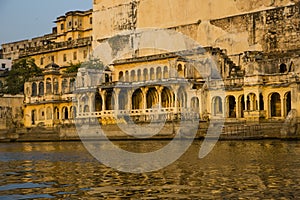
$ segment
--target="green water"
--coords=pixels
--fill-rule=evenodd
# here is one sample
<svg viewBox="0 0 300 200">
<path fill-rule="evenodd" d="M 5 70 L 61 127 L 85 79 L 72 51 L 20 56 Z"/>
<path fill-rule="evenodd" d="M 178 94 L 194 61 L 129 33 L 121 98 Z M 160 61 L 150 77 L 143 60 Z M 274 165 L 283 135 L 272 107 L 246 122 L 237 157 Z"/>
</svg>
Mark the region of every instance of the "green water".
<svg viewBox="0 0 300 200">
<path fill-rule="evenodd" d="M 122 173 L 101 164 L 88 153 L 80 142 L 52 143 L 0 143 L 0 199 L 130 199 L 255 199 L 295 199 L 300 197 L 300 142 L 284 141 L 222 141 L 218 143 L 210 154 L 202 160 L 198 158 L 199 149 L 202 141 L 196 141 L 181 158 L 169 166 L 156 172 L 139 174 Z M 130 141 L 126 142 L 116 142 L 123 147 L 139 147 L 143 151 L 152 151 L 166 145 L 169 141 Z"/>
</svg>

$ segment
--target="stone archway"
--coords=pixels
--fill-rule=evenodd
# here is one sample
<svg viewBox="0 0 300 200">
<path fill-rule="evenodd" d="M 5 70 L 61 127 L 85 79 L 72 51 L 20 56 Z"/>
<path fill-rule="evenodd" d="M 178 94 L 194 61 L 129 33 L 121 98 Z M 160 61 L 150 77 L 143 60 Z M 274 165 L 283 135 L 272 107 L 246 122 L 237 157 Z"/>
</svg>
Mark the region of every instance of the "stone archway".
<svg viewBox="0 0 300 200">
<path fill-rule="evenodd" d="M 132 109 L 134 110 L 138 110 L 143 109 L 143 94 L 141 90 L 142 89 L 139 89 L 135 90 L 135 91 L 132 96 Z"/>
<path fill-rule="evenodd" d="M 147 109 L 150 109 L 154 107 L 159 105 L 159 99 L 157 90 L 154 88 L 150 88 L 147 93 L 146 98 Z"/>
<path fill-rule="evenodd" d="M 227 99 L 227 107 L 228 111 L 227 116 L 229 118 L 236 118 L 236 100 L 234 96 L 228 96 Z"/>
<path fill-rule="evenodd" d="M 281 117 L 281 101 L 280 94 L 278 93 L 274 93 L 270 95 L 270 105 L 271 117 Z"/>
</svg>

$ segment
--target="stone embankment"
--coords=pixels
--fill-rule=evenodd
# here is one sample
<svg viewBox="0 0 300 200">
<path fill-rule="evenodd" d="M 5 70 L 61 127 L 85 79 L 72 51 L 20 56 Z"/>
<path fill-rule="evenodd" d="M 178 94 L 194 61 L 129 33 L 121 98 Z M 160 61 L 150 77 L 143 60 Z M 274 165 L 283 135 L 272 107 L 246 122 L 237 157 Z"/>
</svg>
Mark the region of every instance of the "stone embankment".
<svg viewBox="0 0 300 200">
<path fill-rule="evenodd" d="M 0 131 L 0 142 L 32 142 L 67 141 L 80 141 L 81 139 L 88 140 L 103 140 L 107 137 L 112 140 L 170 140 L 174 138 L 177 133 L 180 134 L 180 138 L 187 138 L 194 137 L 193 132 L 195 133 L 193 129 L 189 130 L 189 128 L 181 129 L 179 122 L 165 123 L 161 128 L 161 124 L 157 125 L 159 129 L 158 134 L 148 137 L 141 132 L 141 126 L 147 127 L 147 124 L 141 124 L 125 131 L 131 133 L 131 135 L 124 133 L 124 127 L 117 125 L 106 125 L 102 126 L 98 125 L 88 125 L 83 131 L 85 133 L 78 134 L 80 129 L 82 131 L 82 126 L 79 130 L 79 128 L 74 125 L 63 126 L 52 128 L 41 127 L 6 130 Z M 293 124 L 292 126 L 284 123 L 274 122 L 255 123 L 251 124 L 239 123 L 214 124 L 210 124 L 206 122 L 200 122 L 196 133 L 195 139 L 202 139 L 206 138 L 210 139 L 229 140 L 249 140 L 272 139 L 285 139 L 300 140 L 300 124 Z"/>
</svg>

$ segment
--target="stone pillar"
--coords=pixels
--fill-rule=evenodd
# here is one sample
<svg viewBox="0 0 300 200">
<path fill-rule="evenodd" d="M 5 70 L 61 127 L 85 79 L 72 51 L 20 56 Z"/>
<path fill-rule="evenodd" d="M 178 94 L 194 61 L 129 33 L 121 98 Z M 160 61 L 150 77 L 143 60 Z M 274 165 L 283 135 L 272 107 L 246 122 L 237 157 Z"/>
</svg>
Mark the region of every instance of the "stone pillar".
<svg viewBox="0 0 300 200">
<path fill-rule="evenodd" d="M 115 100 L 115 109 L 113 109 L 118 111 L 119 109 L 119 96 L 121 89 L 119 88 L 114 88 Z"/>
<path fill-rule="evenodd" d="M 95 112 L 95 93 L 89 93 L 88 95 L 89 99 L 89 103 L 90 113 Z"/>
<path fill-rule="evenodd" d="M 223 115 L 222 114 L 223 118 L 226 118 L 226 113 L 228 112 L 226 108 L 226 99 L 222 99 L 222 103 Z"/>
<path fill-rule="evenodd" d="M 102 100 L 102 111 L 105 111 L 106 109 L 105 105 L 106 103 L 106 91 L 104 90 L 102 90 L 98 93 L 100 93 Z"/>
<path fill-rule="evenodd" d="M 80 109 L 80 103 L 81 95 L 78 94 L 76 95 L 77 99 L 77 111 L 78 113 L 82 113 Z"/>
<path fill-rule="evenodd" d="M 246 111 L 249 110 L 247 102 L 248 96 L 249 95 L 244 95 L 245 109 Z"/>
<path fill-rule="evenodd" d="M 260 94 L 259 93 L 255 95 L 257 95 L 257 108 L 259 112 L 261 110 L 260 103 Z"/>
<path fill-rule="evenodd" d="M 141 88 L 141 89 L 143 96 L 143 110 L 146 110 L 147 108 L 147 93 L 149 89 L 150 88 Z"/>
<path fill-rule="evenodd" d="M 285 97 L 281 97 L 282 101 L 281 99 L 281 117 L 283 117 L 284 118 L 286 114 L 285 108 L 285 104 L 286 98 Z"/>
<path fill-rule="evenodd" d="M 162 91 L 164 87 L 162 86 L 157 86 L 155 87 L 158 93 L 158 107 L 161 108 L 162 106 Z"/>
</svg>

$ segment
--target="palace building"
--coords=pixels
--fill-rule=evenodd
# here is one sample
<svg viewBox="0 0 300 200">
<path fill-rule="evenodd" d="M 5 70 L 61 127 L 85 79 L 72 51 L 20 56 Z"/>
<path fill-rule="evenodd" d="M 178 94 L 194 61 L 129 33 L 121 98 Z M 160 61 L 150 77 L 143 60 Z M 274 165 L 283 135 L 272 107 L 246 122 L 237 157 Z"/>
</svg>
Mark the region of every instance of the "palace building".
<svg viewBox="0 0 300 200">
<path fill-rule="evenodd" d="M 34 77 L 25 84 L 24 127 L 33 127 L 41 125 L 50 127 L 66 124 L 74 124 L 74 120 L 96 119 L 102 124 L 129 123 L 130 120 L 136 122 L 149 122 L 155 120 L 164 120 L 171 121 L 180 119 L 223 120 L 227 123 L 255 123 L 273 121 L 283 122 L 287 120 L 296 119 L 300 116 L 299 95 L 300 86 L 299 82 L 300 68 L 299 50 L 300 44 L 300 4 L 287 1 L 228 1 L 225 5 L 224 1 L 192 1 L 122 0 L 111 1 L 105 0 L 94 0 L 93 10 L 82 12 L 69 12 L 55 21 L 57 25 L 52 34 L 40 38 L 35 46 L 34 40 L 20 42 L 19 48 L 16 48 L 17 43 L 2 45 L 4 58 L 12 58 L 33 57 L 44 70 L 42 77 Z M 63 72 L 67 62 L 84 61 L 92 54 L 104 63 L 103 68 L 81 67 L 76 74 Z M 157 33 L 167 33 L 163 37 Z"/>
<path fill-rule="evenodd" d="M 62 16 L 58 17 L 55 22 L 57 26 L 52 29 L 52 33 L 39 37 L 28 40 L 19 41 L 5 44 L 2 44 L 3 54 L 4 59 L 16 60 L 22 58 L 31 57 L 39 67 L 44 68 L 49 64 L 54 63 L 62 67 L 68 66 L 72 63 L 78 63 L 87 60 L 88 56 L 91 52 L 92 34 L 92 9 L 87 11 L 71 11 Z"/>
</svg>

